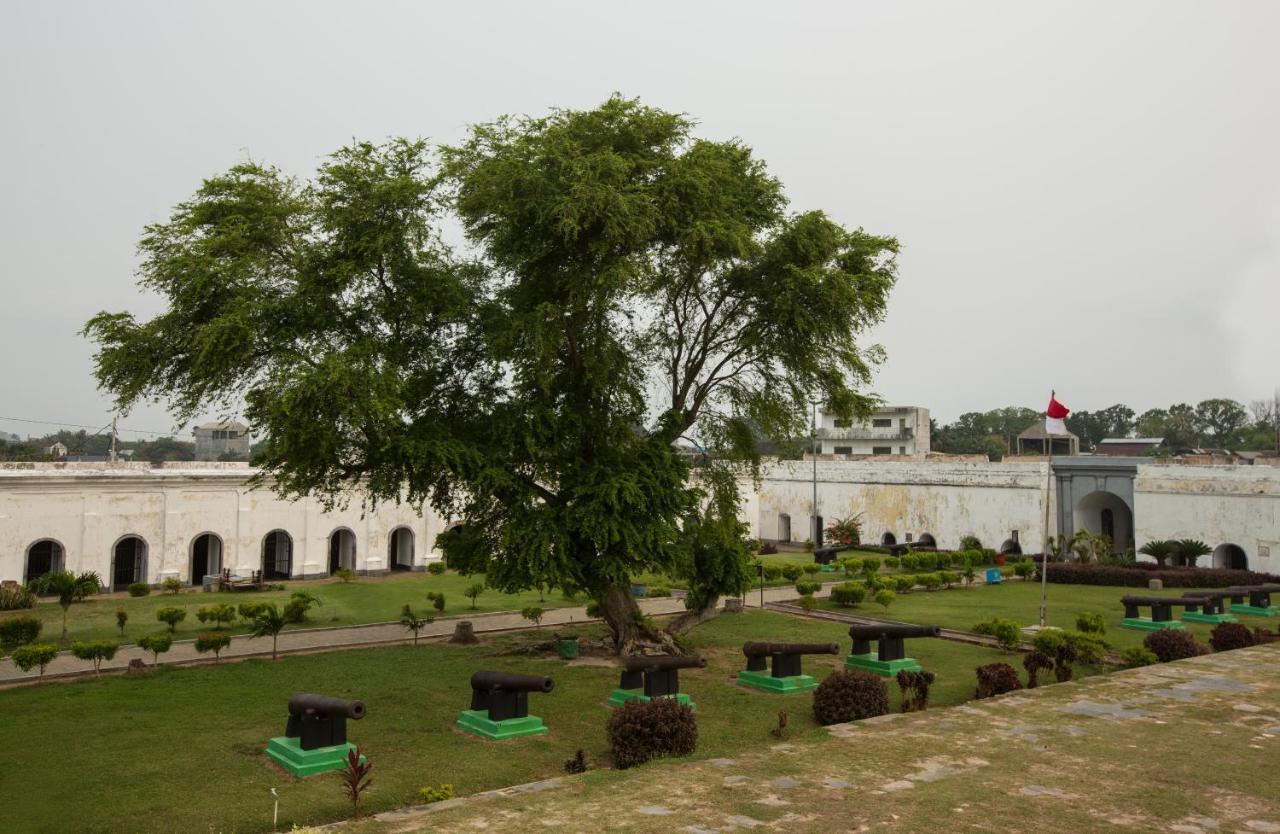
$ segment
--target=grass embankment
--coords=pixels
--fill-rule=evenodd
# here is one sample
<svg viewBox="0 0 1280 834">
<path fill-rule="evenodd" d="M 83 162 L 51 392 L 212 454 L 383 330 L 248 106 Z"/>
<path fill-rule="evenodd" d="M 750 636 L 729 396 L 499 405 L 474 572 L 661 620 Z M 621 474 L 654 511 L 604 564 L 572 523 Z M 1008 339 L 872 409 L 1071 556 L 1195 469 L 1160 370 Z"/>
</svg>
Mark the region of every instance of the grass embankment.
<svg viewBox="0 0 1280 834">
<path fill-rule="evenodd" d="M 251 660 L 231 665 L 159 669 L 144 677 L 116 677 L 0 692 L 0 714 L 11 716 L 5 731 L 9 762 L 0 789 L 7 830 L 61 832 L 269 831 L 272 786 L 281 792 L 281 829 L 345 817 L 350 811 L 332 774 L 298 780 L 275 767 L 262 752 L 269 738 L 283 733 L 288 696 L 302 690 L 365 700 L 368 718 L 348 724 L 351 741 L 361 744 L 374 765 L 368 810 L 384 810 L 414 802 L 419 786 L 452 783 L 460 795 L 562 774 L 562 763 L 583 747 L 593 768 L 607 765 L 605 700 L 619 678 L 617 668 L 508 654 L 511 647 L 535 639 L 526 633 L 492 638 L 476 648 L 429 644 L 283 657 L 280 661 Z M 838 624 L 753 611 L 720 618 L 692 631 L 692 643 L 708 660 L 708 668 L 681 673 L 682 687 L 698 703 L 699 757 L 730 756 L 768 746 L 781 709 L 788 712 L 792 741 L 816 740 L 826 735 L 812 720 L 810 695 L 774 696 L 738 687 L 732 681 L 745 662 L 739 648 L 746 639 L 839 643 L 843 654 L 850 647 L 845 628 Z M 530 696 L 530 709 L 551 727 L 551 735 L 493 744 L 458 732 L 453 723 L 470 698 L 469 676 L 480 668 L 553 675 L 557 686 L 551 694 Z M 973 696 L 975 666 L 1004 658 L 998 651 L 935 640 L 913 642 L 912 654 L 938 676 L 931 704 L 956 704 Z M 841 657 L 806 657 L 805 671 L 822 679 L 844 661 Z M 898 705 L 897 686 L 890 683 L 891 704 Z"/>
<path fill-rule="evenodd" d="M 374 578 L 361 577 L 351 582 L 332 580 L 288 582 L 284 591 L 206 592 L 185 590 L 177 595 L 156 591 L 145 597 L 95 596 L 73 604 L 67 617 L 70 640 L 114 639 L 123 643 L 134 643 L 143 635 L 167 630 L 167 626 L 155 619 L 157 610 L 167 607 L 185 608 L 187 617 L 177 628 L 176 639 L 192 638 L 198 633 L 213 630 L 213 624 L 201 624 L 196 615 L 199 608 L 224 603 L 273 603 L 282 609 L 294 591 L 307 591 L 322 601 L 308 612 L 308 620 L 287 629 L 346 626 L 398 620 L 402 606 L 409 603 L 417 613 L 443 617 L 498 611 L 517 611 L 533 604 L 547 609 L 585 603 L 582 599 L 571 603 L 558 591 L 549 591 L 541 602 L 537 591 L 506 595 L 488 588 L 479 596 L 475 611 L 463 591 L 470 585 L 484 581 L 483 575 L 468 577 L 450 572 L 438 576 L 425 573 L 397 574 Z M 62 609 L 54 602 L 40 602 L 33 611 L 6 612 L 5 616 L 34 615 L 44 621 L 41 641 L 57 641 L 62 631 Z M 446 598 L 445 612 L 437 612 L 425 595 L 429 592 L 442 592 Z M 121 608 L 129 615 L 123 637 L 116 625 L 116 611 Z M 224 631 L 230 634 L 248 633 L 248 625 L 239 619 Z"/>
<path fill-rule="evenodd" d="M 1025 626 L 1039 623 L 1041 588 L 1038 582 L 1013 579 L 997 585 L 957 586 L 947 590 L 928 591 L 920 590 L 898 595 L 888 610 L 868 600 L 854 609 L 840 608 L 824 598 L 818 601 L 820 608 L 870 617 L 933 625 L 969 631 L 978 622 L 995 618 L 1007 618 Z M 1148 632 L 1121 628 L 1124 612 L 1119 600 L 1126 594 L 1180 596 L 1184 589 L 1149 592 L 1138 589 L 1105 586 L 1052 584 L 1047 585 L 1047 621 L 1049 625 L 1072 630 L 1079 612 L 1097 612 L 1105 618 L 1107 629 L 1105 638 L 1117 651 L 1140 645 Z M 1212 626 L 1187 623 L 1186 628 L 1200 641 L 1207 642 Z M 1252 625 L 1263 624 L 1261 619 L 1241 616 L 1241 622 Z M 1143 609 L 1144 616 L 1149 616 L 1149 609 Z"/>
</svg>

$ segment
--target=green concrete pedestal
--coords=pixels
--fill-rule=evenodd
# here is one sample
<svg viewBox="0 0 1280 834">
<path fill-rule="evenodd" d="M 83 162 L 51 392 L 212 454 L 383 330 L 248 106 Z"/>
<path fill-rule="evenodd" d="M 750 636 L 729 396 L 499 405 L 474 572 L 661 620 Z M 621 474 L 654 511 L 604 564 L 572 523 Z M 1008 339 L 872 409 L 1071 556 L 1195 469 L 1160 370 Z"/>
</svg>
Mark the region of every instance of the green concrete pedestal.
<svg viewBox="0 0 1280 834">
<path fill-rule="evenodd" d="M 800 675 L 776 678 L 767 672 L 741 671 L 738 676 L 738 684 L 764 691 L 776 693 L 787 693 L 811 691 L 817 687 L 817 681 L 810 675 Z"/>
<path fill-rule="evenodd" d="M 461 729 L 472 734 L 492 740 L 503 740 L 526 736 L 548 734 L 549 730 L 543 723 L 541 718 L 531 715 L 521 718 L 513 718 L 500 721 L 491 721 L 488 716 L 488 711 L 463 710 L 455 724 Z"/>
<path fill-rule="evenodd" d="M 1261 607 L 1244 604 L 1233 604 L 1229 607 L 1231 612 L 1253 616 L 1270 617 L 1276 617 L 1280 616 L 1280 606 Z"/>
<path fill-rule="evenodd" d="M 1184 621 L 1213 624 L 1228 623 L 1238 622 L 1237 618 L 1229 614 L 1207 614 L 1200 612 L 1184 612 L 1181 618 Z"/>
<path fill-rule="evenodd" d="M 820 566 L 820 572 L 828 573 L 836 570 L 835 566 L 831 564 L 824 564 Z"/>
<path fill-rule="evenodd" d="M 643 694 L 642 690 L 633 690 L 615 689 L 611 692 L 608 702 L 611 707 L 619 708 L 631 701 L 646 703 L 650 702 L 652 698 Z M 686 693 L 678 693 L 673 696 L 661 696 L 659 697 L 673 698 L 679 703 L 696 710 L 696 705 Z"/>
<path fill-rule="evenodd" d="M 899 671 L 922 671 L 920 664 L 913 658 L 908 657 L 890 661 L 880 661 L 874 652 L 862 655 L 850 655 L 846 657 L 845 669 L 854 669 L 871 672 L 888 677 L 896 676 Z"/>
<path fill-rule="evenodd" d="M 1161 621 L 1154 621 L 1149 618 L 1124 618 L 1122 621 L 1122 627 L 1138 630 L 1155 631 L 1165 629 L 1184 629 L 1183 623 L 1177 620 Z"/>
<path fill-rule="evenodd" d="M 299 738 L 273 737 L 269 742 L 266 752 L 269 757 L 295 776 L 302 777 L 339 770 L 345 766 L 349 751 L 354 750 L 355 746 L 350 743 L 323 747 L 310 750 L 302 750 Z M 361 756 L 362 761 L 366 758 Z"/>
</svg>

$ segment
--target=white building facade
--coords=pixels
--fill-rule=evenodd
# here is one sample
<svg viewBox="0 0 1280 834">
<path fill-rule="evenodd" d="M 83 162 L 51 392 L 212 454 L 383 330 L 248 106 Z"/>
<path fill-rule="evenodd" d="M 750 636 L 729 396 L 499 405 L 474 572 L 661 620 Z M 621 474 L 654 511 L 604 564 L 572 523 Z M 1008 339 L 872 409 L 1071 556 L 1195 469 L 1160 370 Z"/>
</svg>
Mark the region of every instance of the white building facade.
<svg viewBox="0 0 1280 834">
<path fill-rule="evenodd" d="M 912 406 L 885 406 L 877 409 L 865 420 L 842 421 L 833 414 L 821 412 L 817 433 L 817 442 L 820 454 L 863 456 L 924 456 L 930 452 L 930 419 L 928 409 Z"/>
</svg>

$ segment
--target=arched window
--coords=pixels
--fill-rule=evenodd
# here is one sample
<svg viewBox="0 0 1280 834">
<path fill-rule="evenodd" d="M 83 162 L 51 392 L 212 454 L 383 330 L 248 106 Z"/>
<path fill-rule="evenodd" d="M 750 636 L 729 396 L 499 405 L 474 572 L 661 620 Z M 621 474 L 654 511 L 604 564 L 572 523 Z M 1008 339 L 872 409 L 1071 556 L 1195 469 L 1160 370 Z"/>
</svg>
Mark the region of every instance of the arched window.
<svg viewBox="0 0 1280 834">
<path fill-rule="evenodd" d="M 192 541 L 190 556 L 190 584 L 194 586 L 202 585 L 205 576 L 215 576 L 221 573 L 223 565 L 223 540 L 215 534 L 206 532 L 198 536 Z"/>
<path fill-rule="evenodd" d="M 24 582 L 29 582 L 47 573 L 63 570 L 65 561 L 65 551 L 60 543 L 51 539 L 42 539 L 31 544 L 27 550 L 24 571 Z"/>
<path fill-rule="evenodd" d="M 1226 568 L 1240 570 L 1248 570 L 1248 564 L 1247 555 L 1241 546 L 1231 543 L 1222 543 L 1215 548 L 1212 555 L 1212 566 L 1216 568 Z"/>
<path fill-rule="evenodd" d="M 291 577 L 292 559 L 292 538 L 285 530 L 273 530 L 266 535 L 263 540 L 262 559 L 262 569 L 263 577 L 267 579 L 287 579 Z"/>
<path fill-rule="evenodd" d="M 1010 554 L 1019 555 L 1023 552 L 1019 542 L 1013 539 L 1007 539 L 1002 543 L 998 552 L 1006 555 Z"/>
<path fill-rule="evenodd" d="M 392 570 L 409 570 L 413 567 L 414 553 L 414 535 L 411 529 L 402 526 L 392 530 L 388 543 L 388 563 Z"/>
<path fill-rule="evenodd" d="M 329 573 L 333 575 L 338 569 L 356 570 L 356 563 L 357 543 L 355 533 L 348 528 L 342 527 L 334 530 L 329 536 Z"/>
<path fill-rule="evenodd" d="M 925 532 L 920 535 L 917 541 L 917 549 L 936 549 L 936 543 L 935 539 L 931 533 Z"/>
<path fill-rule="evenodd" d="M 148 546 L 144 539 L 136 535 L 128 535 L 119 540 L 114 546 L 112 557 L 111 591 L 120 591 L 135 583 L 145 583 L 147 579 L 147 560 Z"/>
<path fill-rule="evenodd" d="M 881 546 L 890 547 L 897 544 L 896 536 L 891 532 L 887 531 L 882 534 L 881 541 Z"/>
</svg>

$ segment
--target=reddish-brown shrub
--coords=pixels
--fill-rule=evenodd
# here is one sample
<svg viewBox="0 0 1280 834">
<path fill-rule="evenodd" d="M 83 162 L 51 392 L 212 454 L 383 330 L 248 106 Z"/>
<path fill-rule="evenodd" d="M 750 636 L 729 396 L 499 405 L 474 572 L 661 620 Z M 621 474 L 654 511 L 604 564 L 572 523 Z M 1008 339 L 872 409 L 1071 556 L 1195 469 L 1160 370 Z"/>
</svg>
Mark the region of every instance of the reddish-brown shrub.
<svg viewBox="0 0 1280 834">
<path fill-rule="evenodd" d="M 653 758 L 690 755 L 695 751 L 697 743 L 697 730 L 694 712 L 689 706 L 680 704 L 673 698 L 656 698 L 646 703 L 631 701 L 612 714 L 607 725 L 607 735 L 609 739 L 614 763 L 617 768 L 623 769 L 644 763 Z"/>
<path fill-rule="evenodd" d="M 1195 640 L 1193 636 L 1185 631 L 1165 628 L 1148 634 L 1144 640 L 1144 645 L 1154 653 L 1161 662 L 1169 662 L 1194 657 L 1205 653 L 1206 649 Z"/>
<path fill-rule="evenodd" d="M 1002 694 L 1022 688 L 1016 669 L 1007 663 L 993 663 L 975 668 L 978 683 L 976 697 L 980 699 Z"/>
<path fill-rule="evenodd" d="M 1210 644 L 1215 651 L 1220 652 L 1253 646 L 1257 642 L 1248 627 L 1238 623 L 1220 623 L 1213 628 L 1210 638 Z"/>
<path fill-rule="evenodd" d="M 853 670 L 841 670 L 827 677 L 814 692 L 814 716 L 821 725 L 841 723 L 887 714 L 889 710 L 888 691 L 884 681 L 879 675 Z"/>
</svg>

